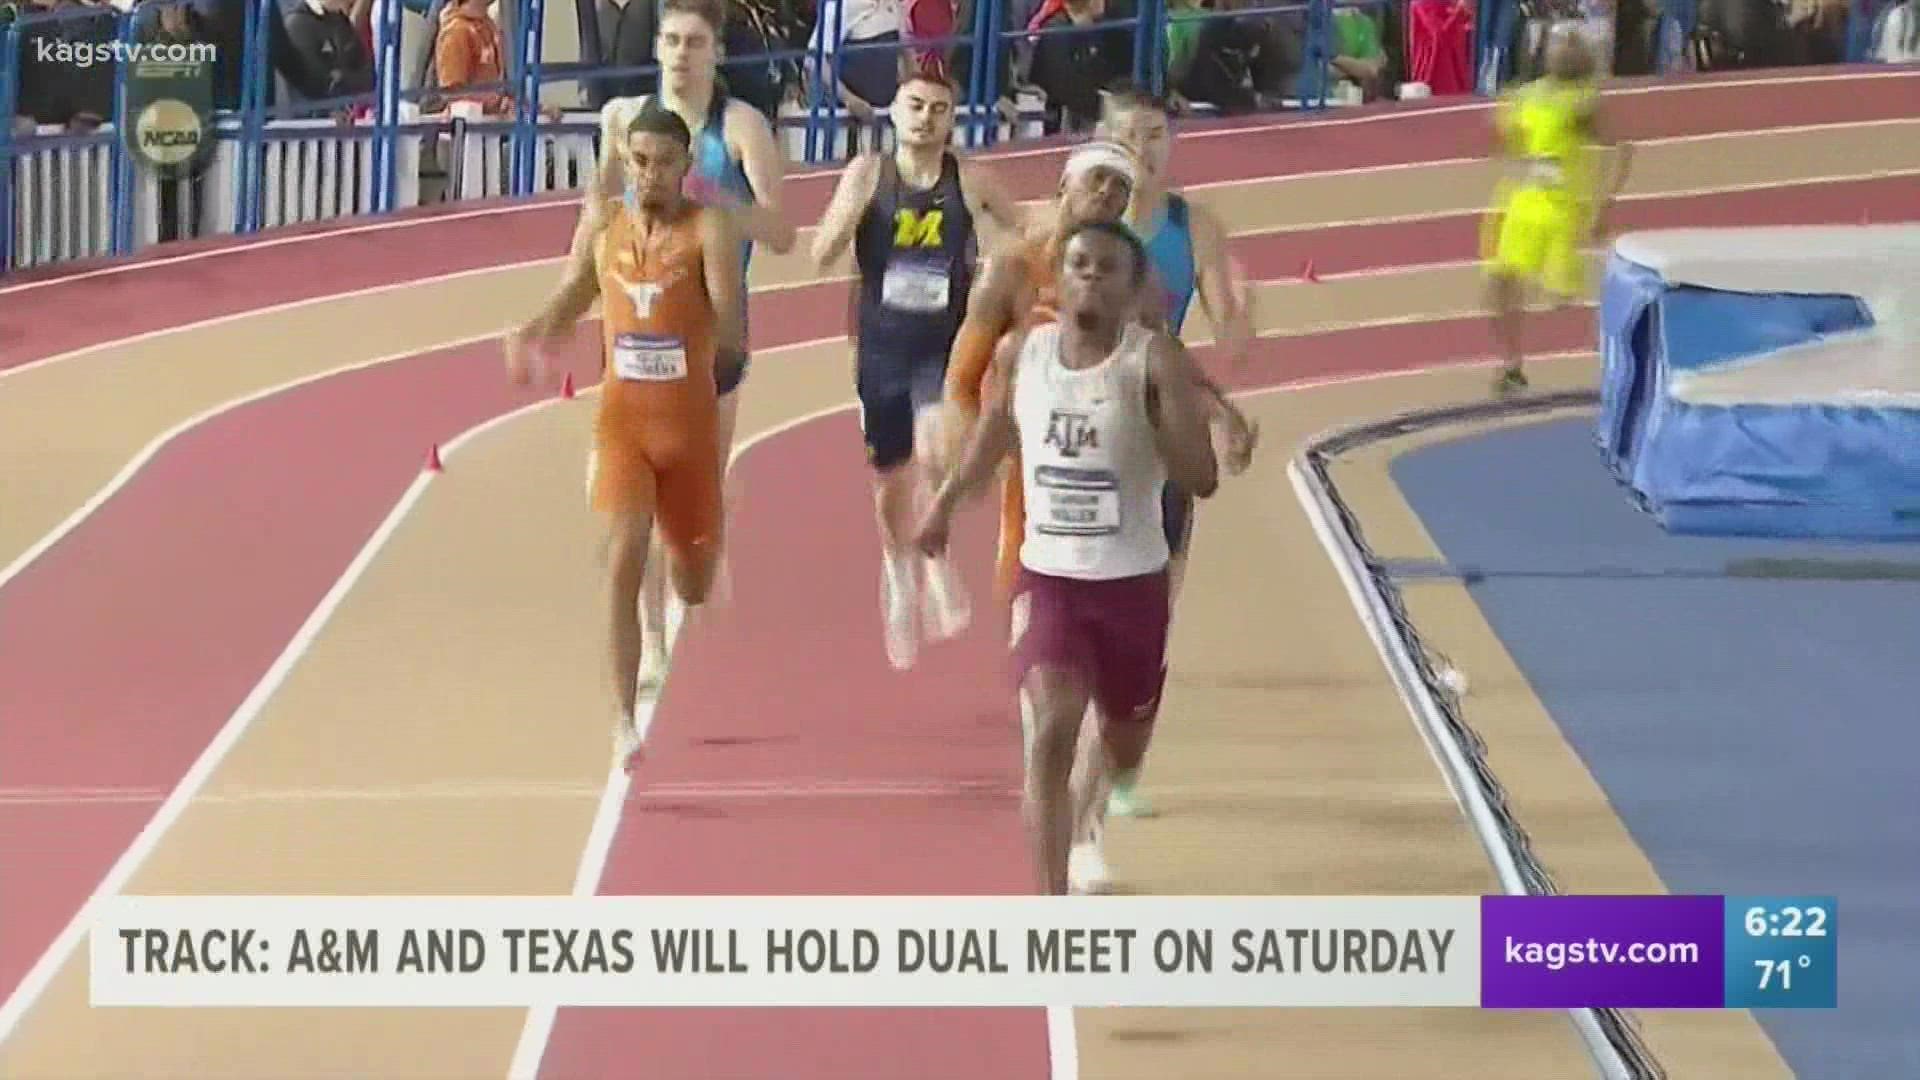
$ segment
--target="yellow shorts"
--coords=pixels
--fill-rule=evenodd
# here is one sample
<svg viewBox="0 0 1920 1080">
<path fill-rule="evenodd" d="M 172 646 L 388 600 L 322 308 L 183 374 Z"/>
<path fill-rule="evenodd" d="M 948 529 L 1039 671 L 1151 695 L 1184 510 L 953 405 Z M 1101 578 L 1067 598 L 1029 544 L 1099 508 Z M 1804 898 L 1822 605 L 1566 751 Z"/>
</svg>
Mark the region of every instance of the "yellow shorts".
<svg viewBox="0 0 1920 1080">
<path fill-rule="evenodd" d="M 1526 280 L 1563 299 L 1584 296 L 1589 290 L 1589 263 L 1583 248 L 1588 237 L 1591 217 L 1580 202 L 1562 193 L 1525 186 L 1514 190 L 1498 202 L 1483 224 L 1482 253 L 1489 274 Z"/>
</svg>

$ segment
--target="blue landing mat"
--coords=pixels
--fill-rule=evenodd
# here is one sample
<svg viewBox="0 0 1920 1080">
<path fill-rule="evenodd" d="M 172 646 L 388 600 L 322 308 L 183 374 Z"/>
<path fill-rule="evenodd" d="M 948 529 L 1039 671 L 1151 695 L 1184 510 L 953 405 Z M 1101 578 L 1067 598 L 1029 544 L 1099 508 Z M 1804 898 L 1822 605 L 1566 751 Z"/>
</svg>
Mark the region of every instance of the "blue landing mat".
<svg viewBox="0 0 1920 1080">
<path fill-rule="evenodd" d="M 1391 473 L 1450 564 L 1484 571 L 1468 588 L 1506 647 L 1670 889 L 1680 893 L 1825 894 L 1838 896 L 1839 1010 L 1755 1013 L 1796 1074 L 1809 1080 L 1920 1079 L 1920 579 L 1920 545 L 1863 545 L 1669 536 L 1635 508 L 1607 472 L 1592 439 L 1592 420 L 1583 418 L 1503 430 L 1423 448 L 1396 459 Z M 1796 568 L 1869 564 L 1883 568 L 1872 580 L 1837 580 L 1798 576 Z"/>
</svg>

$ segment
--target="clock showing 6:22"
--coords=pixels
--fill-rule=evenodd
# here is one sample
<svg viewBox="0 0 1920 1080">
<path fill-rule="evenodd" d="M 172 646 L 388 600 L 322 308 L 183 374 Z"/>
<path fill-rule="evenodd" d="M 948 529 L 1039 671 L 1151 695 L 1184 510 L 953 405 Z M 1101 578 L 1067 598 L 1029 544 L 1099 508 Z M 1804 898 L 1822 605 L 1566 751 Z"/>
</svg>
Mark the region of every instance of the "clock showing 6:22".
<svg viewBox="0 0 1920 1080">
<path fill-rule="evenodd" d="M 1725 1005 L 1729 1008 L 1837 1008 L 1837 905 L 1834 897 L 1747 897 L 1725 896 Z"/>
</svg>

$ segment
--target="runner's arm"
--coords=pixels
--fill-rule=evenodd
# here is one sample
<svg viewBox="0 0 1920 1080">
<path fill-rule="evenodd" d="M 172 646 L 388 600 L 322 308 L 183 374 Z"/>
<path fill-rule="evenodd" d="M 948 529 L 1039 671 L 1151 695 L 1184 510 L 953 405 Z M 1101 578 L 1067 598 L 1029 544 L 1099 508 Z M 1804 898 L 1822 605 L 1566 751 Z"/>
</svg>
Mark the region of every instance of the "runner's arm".
<svg viewBox="0 0 1920 1080">
<path fill-rule="evenodd" d="M 1215 330 L 1216 342 L 1236 364 L 1244 362 L 1250 349 L 1254 334 L 1251 309 L 1251 291 L 1248 283 L 1238 279 L 1229 257 L 1226 231 L 1217 216 L 1199 205 L 1189 202 L 1188 207 L 1194 248 L 1198 300 Z"/>
<path fill-rule="evenodd" d="M 742 276 L 740 240 L 732 218 L 723 211 L 708 209 L 702 211 L 700 226 L 706 287 L 714 308 L 716 323 L 716 363 L 723 368 L 740 363 L 744 356 Z"/>
<path fill-rule="evenodd" d="M 1212 496 L 1218 488 L 1219 466 L 1212 444 L 1205 406 L 1199 385 L 1180 357 L 1183 348 L 1168 335 L 1157 334 L 1149 351 L 1148 388 L 1156 442 L 1168 471 L 1168 480 L 1201 500 Z"/>
<path fill-rule="evenodd" d="M 1028 215 L 1016 201 L 991 169 L 973 161 L 962 161 L 959 166 L 962 190 L 970 211 L 976 218 L 985 217 L 993 221 L 1005 234 L 1005 239 L 1011 246 L 1024 238 L 1031 223 Z"/>
<path fill-rule="evenodd" d="M 935 513 L 945 518 L 967 497 L 993 477 L 1000 463 L 1017 445 L 1017 431 L 1012 412 L 1012 368 L 1026 337 L 1022 332 L 1004 337 L 992 355 L 991 390 L 958 463 L 946 478 L 935 498 Z"/>
<path fill-rule="evenodd" d="M 882 161 L 877 153 L 867 152 L 857 157 L 844 172 L 812 240 L 810 255 L 818 273 L 824 274 L 827 267 L 841 256 L 853 239 L 862 216 L 876 192 Z"/>
<path fill-rule="evenodd" d="M 785 163 L 771 128 L 764 116 L 745 102 L 733 101 L 728 106 L 727 125 L 737 140 L 744 169 L 755 195 L 755 202 L 741 207 L 740 216 L 746 238 L 766 245 L 780 255 L 792 251 L 798 232 L 784 217 L 781 199 Z"/>
<path fill-rule="evenodd" d="M 1015 322 L 1015 305 L 1024 275 L 1024 265 L 1015 258 L 1003 256 L 987 260 L 982 276 L 969 295 L 966 313 L 951 350 L 944 388 L 944 398 L 962 424 L 970 427 L 982 409 L 983 385 L 994 357 L 996 345 Z"/>
</svg>

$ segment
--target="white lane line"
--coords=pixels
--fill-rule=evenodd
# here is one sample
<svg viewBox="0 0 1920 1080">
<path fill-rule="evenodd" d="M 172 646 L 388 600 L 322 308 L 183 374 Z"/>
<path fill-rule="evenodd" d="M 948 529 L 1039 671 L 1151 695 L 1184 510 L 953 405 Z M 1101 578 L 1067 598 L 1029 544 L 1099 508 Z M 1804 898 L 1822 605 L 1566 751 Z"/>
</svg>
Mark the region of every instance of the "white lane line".
<svg viewBox="0 0 1920 1080">
<path fill-rule="evenodd" d="M 571 895 L 584 898 L 596 894 L 619 828 L 621 812 L 629 796 L 631 779 L 618 761 L 610 769 L 577 867 Z M 536 1080 L 558 1011 L 549 1005 L 528 1009 L 507 1074 L 513 1080 Z M 820 419 L 848 412 L 853 406 L 842 403 L 790 419 L 749 435 L 731 451 L 729 467 L 736 465 L 747 452 L 776 436 Z M 650 735 L 657 698 L 639 703 L 636 719 L 643 732 Z"/>
<path fill-rule="evenodd" d="M 421 472 L 282 651 L 271 666 L 202 752 L 83 904 L 0 1007 L 0 1046 L 5 1042 L 86 937 L 89 920 L 101 899 L 121 892 L 243 735 L 310 647 L 352 589 L 430 486 L 434 474 Z M 470 441 L 513 419 L 564 400 L 555 396 L 513 409 L 465 431 L 441 448 L 443 459 L 457 455 Z"/>
<path fill-rule="evenodd" d="M 179 422 L 149 442 L 106 483 L 50 531 L 0 570 L 0 590 L 37 559 L 71 533 L 126 486 L 168 445 L 194 428 L 227 413 L 281 394 L 325 380 L 381 365 L 486 341 L 498 334 L 482 334 L 435 343 L 425 348 L 394 353 L 311 374 L 286 382 L 276 384 L 203 410 Z"/>
</svg>

